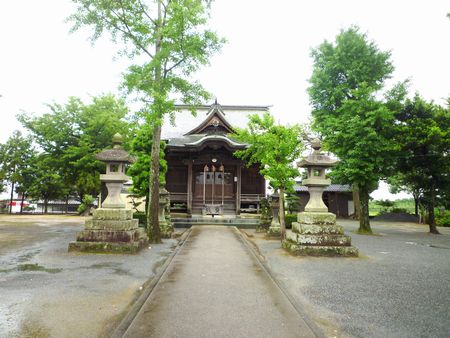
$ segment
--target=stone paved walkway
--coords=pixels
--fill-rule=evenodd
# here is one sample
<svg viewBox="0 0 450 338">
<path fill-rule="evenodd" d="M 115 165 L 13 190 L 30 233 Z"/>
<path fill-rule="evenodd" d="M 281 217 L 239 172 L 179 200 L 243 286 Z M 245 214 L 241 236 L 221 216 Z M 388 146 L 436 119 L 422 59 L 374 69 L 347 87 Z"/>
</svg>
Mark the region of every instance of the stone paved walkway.
<svg viewBox="0 0 450 338">
<path fill-rule="evenodd" d="M 174 258 L 170 265 L 126 332 L 124 337 L 296 337 L 314 337 L 314 334 L 286 297 L 265 272 L 245 244 L 237 229 L 233 227 L 209 226 L 193 227 L 191 233 L 181 250 Z"/>
</svg>

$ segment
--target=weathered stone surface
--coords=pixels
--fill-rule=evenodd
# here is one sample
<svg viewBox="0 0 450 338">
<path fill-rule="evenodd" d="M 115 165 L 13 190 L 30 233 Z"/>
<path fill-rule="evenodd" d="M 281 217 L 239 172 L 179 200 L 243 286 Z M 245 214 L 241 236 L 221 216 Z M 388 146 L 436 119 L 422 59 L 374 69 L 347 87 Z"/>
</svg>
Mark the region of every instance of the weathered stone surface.
<svg viewBox="0 0 450 338">
<path fill-rule="evenodd" d="M 299 212 L 297 218 L 298 223 L 309 224 L 318 224 L 316 225 L 325 224 L 335 224 L 336 222 L 336 215 L 332 213 L 328 212 Z"/>
<path fill-rule="evenodd" d="M 77 233 L 77 241 L 88 242 L 131 242 L 139 240 L 142 236 L 141 232 L 137 228 L 136 230 L 126 231 L 104 230 L 85 230 Z"/>
<path fill-rule="evenodd" d="M 295 255 L 308 256 L 335 256 L 354 257 L 358 257 L 358 249 L 352 246 L 316 246 L 302 245 L 294 243 L 286 240 L 282 242 L 282 247 L 291 253 Z"/>
<path fill-rule="evenodd" d="M 351 239 L 349 236 L 341 235 L 330 234 L 312 235 L 305 235 L 296 233 L 291 231 L 287 231 L 286 238 L 287 241 L 290 241 L 296 244 L 306 245 L 313 246 L 351 246 Z"/>
<path fill-rule="evenodd" d="M 122 220 L 100 220 L 92 219 L 85 221 L 85 229 L 90 230 L 117 230 L 121 231 L 128 230 L 133 230 L 138 228 L 138 219 Z"/>
<path fill-rule="evenodd" d="M 293 221 L 292 226 L 292 231 L 301 234 L 331 234 L 342 235 L 344 234 L 344 230 L 342 226 L 334 224 L 333 225 L 329 224 L 330 225 L 324 224 L 301 224 Z"/>
<path fill-rule="evenodd" d="M 93 219 L 96 220 L 132 220 L 132 215 L 133 213 L 131 209 L 116 209 L 100 208 L 93 211 Z"/>
<path fill-rule="evenodd" d="M 268 228 L 266 236 L 268 237 L 272 237 L 279 238 L 281 235 L 281 228 L 280 226 L 276 226 L 272 225 Z"/>
<path fill-rule="evenodd" d="M 148 240 L 146 238 L 142 238 L 138 241 L 129 243 L 121 242 L 71 242 L 69 245 L 69 252 L 79 252 L 102 253 L 110 253 L 119 254 L 117 253 L 131 254 L 136 253 L 143 248 L 148 244 Z"/>
</svg>

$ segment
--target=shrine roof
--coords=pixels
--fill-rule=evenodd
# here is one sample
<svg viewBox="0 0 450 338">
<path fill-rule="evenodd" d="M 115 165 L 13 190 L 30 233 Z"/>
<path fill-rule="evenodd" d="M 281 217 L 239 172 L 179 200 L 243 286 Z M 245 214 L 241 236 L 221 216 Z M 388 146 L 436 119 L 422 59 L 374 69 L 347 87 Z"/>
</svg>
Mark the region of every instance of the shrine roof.
<svg viewBox="0 0 450 338">
<path fill-rule="evenodd" d="M 269 110 L 269 106 L 250 106 L 228 105 L 221 105 L 216 102 L 212 105 L 204 105 L 196 107 L 196 116 L 193 115 L 189 109 L 191 107 L 184 105 L 175 105 L 179 111 L 174 114 L 174 119 L 172 122 L 170 116 L 166 116 L 162 127 L 161 138 L 174 144 L 180 143 L 187 136 L 193 136 L 193 140 L 199 137 L 194 135 L 204 134 L 203 130 L 214 115 L 218 117 L 224 129 L 231 129 L 234 127 L 245 127 L 248 123 L 249 115 L 254 114 L 261 114 Z M 189 137 L 186 141 L 190 141 Z"/>
<path fill-rule="evenodd" d="M 189 135 L 184 135 L 180 137 L 172 138 L 168 140 L 168 147 L 185 148 L 195 148 L 200 146 L 209 141 L 224 142 L 230 147 L 236 149 L 240 149 L 244 148 L 248 145 L 238 141 L 227 135 L 219 134 L 193 134 Z"/>
</svg>

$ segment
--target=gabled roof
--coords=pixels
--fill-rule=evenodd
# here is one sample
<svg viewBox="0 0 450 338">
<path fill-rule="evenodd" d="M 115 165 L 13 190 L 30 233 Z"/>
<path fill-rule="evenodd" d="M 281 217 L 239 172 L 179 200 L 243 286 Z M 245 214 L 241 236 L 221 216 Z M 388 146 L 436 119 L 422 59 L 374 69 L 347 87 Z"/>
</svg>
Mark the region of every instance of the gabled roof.
<svg viewBox="0 0 450 338">
<path fill-rule="evenodd" d="M 228 134 L 234 133 L 234 126 L 245 127 L 248 122 L 248 118 L 250 114 L 267 112 L 269 108 L 268 106 L 223 106 L 215 102 L 213 105 L 196 107 L 198 114 L 204 113 L 207 108 L 206 116 L 200 120 L 199 118 L 191 115 L 188 106 L 177 106 L 181 111 L 175 115 L 175 126 L 171 125 L 163 124 L 162 139 L 167 140 L 168 147 L 183 150 L 188 150 L 194 148 L 203 148 L 207 142 L 221 142 L 226 148 L 234 150 L 245 148 L 247 145 L 231 138 Z M 181 120 L 180 126 L 176 125 Z"/>
<path fill-rule="evenodd" d="M 170 114 L 166 114 L 162 128 L 161 140 L 170 140 L 176 138 L 181 138 L 194 130 L 207 120 L 214 105 L 203 105 L 195 107 L 196 109 L 196 116 L 192 115 L 190 108 L 192 107 L 185 105 L 176 105 L 177 111 L 174 115 L 174 119 L 172 122 Z M 260 114 L 269 111 L 269 106 L 257 106 L 223 105 L 217 104 L 220 112 L 227 123 L 232 128 L 237 126 L 244 127 L 248 124 L 249 114 Z"/>
<path fill-rule="evenodd" d="M 233 128 L 225 118 L 225 114 L 220 105 L 216 101 L 210 108 L 210 110 L 208 111 L 206 119 L 198 125 L 198 126 L 184 135 L 189 135 L 200 134 L 205 131 L 206 127 L 213 126 L 217 127 L 220 126 L 225 129 L 227 133 L 232 133 L 234 132 Z"/>
</svg>

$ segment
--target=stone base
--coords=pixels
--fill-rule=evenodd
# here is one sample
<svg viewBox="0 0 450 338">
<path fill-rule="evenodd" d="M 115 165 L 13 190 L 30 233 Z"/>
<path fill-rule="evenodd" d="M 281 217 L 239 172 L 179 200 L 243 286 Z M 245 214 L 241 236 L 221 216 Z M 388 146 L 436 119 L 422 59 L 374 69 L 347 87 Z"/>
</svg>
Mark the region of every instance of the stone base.
<svg viewBox="0 0 450 338">
<path fill-rule="evenodd" d="M 309 256 L 333 256 L 354 257 L 358 257 L 358 249 L 353 246 L 317 246 L 305 245 L 297 244 L 286 240 L 282 242 L 282 247 L 294 255 Z"/>
<path fill-rule="evenodd" d="M 292 223 L 292 231 L 287 231 L 286 237 L 281 246 L 294 255 L 327 256 L 358 256 L 358 249 L 352 246 L 350 236 L 345 236 L 343 227 L 336 224 L 336 216 L 328 212 L 303 212 L 298 214 L 298 222 Z"/>
<path fill-rule="evenodd" d="M 279 226 L 270 226 L 267 231 L 266 235 L 267 237 L 276 238 L 280 238 L 281 236 L 281 227 Z"/>
<path fill-rule="evenodd" d="M 128 243 L 124 242 L 119 242 L 115 243 L 111 242 L 70 242 L 68 250 L 70 252 L 75 252 L 98 253 L 109 253 L 118 254 L 122 253 L 127 254 L 132 254 L 136 253 L 148 245 L 148 239 L 142 238 L 138 241 Z"/>
<path fill-rule="evenodd" d="M 94 210 L 92 219 L 86 220 L 85 225 L 85 230 L 77 233 L 77 241 L 69 244 L 68 251 L 73 251 L 99 253 L 135 253 L 148 245 L 148 239 L 143 229 L 138 227 L 138 220 L 132 218 L 132 210 L 128 209 L 113 209 L 101 208 Z"/>
</svg>

